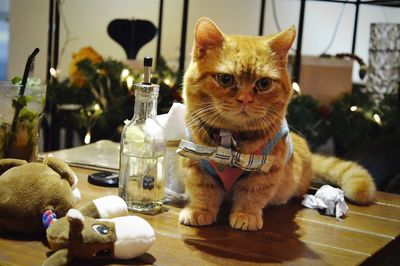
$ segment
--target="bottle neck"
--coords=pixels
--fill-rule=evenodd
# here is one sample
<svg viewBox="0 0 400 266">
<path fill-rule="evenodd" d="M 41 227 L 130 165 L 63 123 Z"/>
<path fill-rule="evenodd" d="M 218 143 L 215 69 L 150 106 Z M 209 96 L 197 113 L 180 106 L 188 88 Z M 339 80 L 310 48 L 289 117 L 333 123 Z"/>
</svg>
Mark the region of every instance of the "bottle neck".
<svg viewBox="0 0 400 266">
<path fill-rule="evenodd" d="M 136 120 L 141 120 L 145 121 L 148 118 L 155 118 L 157 114 L 157 105 L 158 91 L 157 93 L 153 92 L 143 92 L 139 90 L 135 90 L 135 97 L 134 118 Z"/>
</svg>

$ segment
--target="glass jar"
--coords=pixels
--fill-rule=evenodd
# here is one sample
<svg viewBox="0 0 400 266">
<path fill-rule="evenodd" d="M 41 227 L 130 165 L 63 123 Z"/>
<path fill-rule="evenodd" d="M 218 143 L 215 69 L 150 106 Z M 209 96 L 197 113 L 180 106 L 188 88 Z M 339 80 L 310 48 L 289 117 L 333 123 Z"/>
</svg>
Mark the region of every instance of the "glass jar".
<svg viewBox="0 0 400 266">
<path fill-rule="evenodd" d="M 150 83 L 150 79 L 146 74 L 149 75 L 148 68 L 149 67 L 145 60 L 145 78 L 143 83 L 134 84 L 135 94 L 135 100 L 134 117 L 125 126 L 121 134 L 119 188 L 119 196 L 123 198 L 126 202 L 129 210 L 146 213 L 156 213 L 162 210 L 162 206 L 164 198 L 164 160 L 166 148 L 165 147 L 165 135 L 163 129 L 156 119 L 157 111 L 157 103 L 159 86 Z"/>
</svg>

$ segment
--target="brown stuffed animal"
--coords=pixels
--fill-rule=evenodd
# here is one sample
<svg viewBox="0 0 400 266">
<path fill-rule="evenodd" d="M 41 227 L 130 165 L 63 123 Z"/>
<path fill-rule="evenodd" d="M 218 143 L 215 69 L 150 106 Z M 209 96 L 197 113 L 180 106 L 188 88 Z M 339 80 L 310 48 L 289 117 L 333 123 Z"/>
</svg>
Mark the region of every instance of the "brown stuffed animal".
<svg viewBox="0 0 400 266">
<path fill-rule="evenodd" d="M 69 166 L 59 159 L 51 157 L 43 163 L 28 163 L 22 160 L 12 159 L 0 159 L 0 229 L 12 232 L 31 234 L 46 233 L 48 243 L 53 253 L 44 263 L 44 265 L 66 265 L 73 259 L 130 259 L 144 254 L 155 241 L 155 233 L 151 226 L 142 218 L 135 216 L 129 216 L 126 204 L 122 198 L 115 196 L 107 196 L 99 198 L 77 210 L 71 208 L 77 204 L 80 199 L 80 194 L 77 188 L 77 178 Z"/>
<path fill-rule="evenodd" d="M 115 196 L 106 196 L 95 200 L 91 203 L 78 210 L 74 209 L 69 210 L 66 216 L 53 223 L 47 230 L 47 238 L 49 245 L 54 252 L 45 262 L 43 266 L 55 266 L 66 265 L 74 259 L 132 259 L 145 253 L 155 241 L 155 233 L 151 226 L 143 219 L 137 216 L 126 216 L 128 212 L 126 204 L 122 198 Z"/>
<path fill-rule="evenodd" d="M 28 163 L 24 160 L 10 159 L 0 159 L 0 229 L 12 232 L 28 234 L 35 234 L 44 233 L 46 228 L 43 226 L 42 217 L 46 210 L 55 213 L 57 217 L 62 217 L 74 206 L 80 201 L 80 194 L 77 188 L 77 177 L 67 164 L 56 158 L 51 157 L 43 163 L 38 162 Z"/>
</svg>

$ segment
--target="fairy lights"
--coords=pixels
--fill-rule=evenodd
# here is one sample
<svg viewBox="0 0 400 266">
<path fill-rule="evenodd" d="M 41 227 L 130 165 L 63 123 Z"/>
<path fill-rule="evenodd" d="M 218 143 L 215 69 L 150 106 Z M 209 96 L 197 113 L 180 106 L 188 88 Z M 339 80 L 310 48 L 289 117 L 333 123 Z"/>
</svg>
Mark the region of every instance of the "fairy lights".
<svg viewBox="0 0 400 266">
<path fill-rule="evenodd" d="M 121 80 L 123 80 L 127 78 L 129 76 L 130 72 L 128 69 L 123 69 L 121 73 Z"/>
<path fill-rule="evenodd" d="M 380 117 L 379 114 L 375 113 L 373 116 L 373 117 L 375 121 L 378 125 L 382 125 L 382 122 Z"/>
<path fill-rule="evenodd" d="M 60 75 L 61 71 L 60 69 L 51 68 L 49 69 L 50 75 L 54 78 L 56 78 Z"/>
<path fill-rule="evenodd" d="M 358 110 L 358 107 L 354 105 L 350 107 L 350 111 L 354 112 Z"/>
<path fill-rule="evenodd" d="M 89 144 L 91 140 L 91 132 L 89 131 L 88 130 L 85 136 L 84 141 L 85 144 Z"/>
<path fill-rule="evenodd" d="M 169 79 L 167 78 L 162 81 L 167 85 L 170 86 L 172 85 L 172 81 Z"/>
<path fill-rule="evenodd" d="M 128 76 L 126 79 L 127 86 L 129 90 L 132 89 L 133 84 L 134 80 L 135 79 L 131 76 Z"/>
<path fill-rule="evenodd" d="M 292 85 L 293 90 L 299 95 L 303 94 L 301 92 L 301 91 L 300 87 L 297 82 L 293 82 Z"/>
<path fill-rule="evenodd" d="M 54 68 L 50 68 L 50 70 L 49 70 L 51 75 L 54 77 L 56 77 L 57 72 L 56 71 Z"/>
</svg>

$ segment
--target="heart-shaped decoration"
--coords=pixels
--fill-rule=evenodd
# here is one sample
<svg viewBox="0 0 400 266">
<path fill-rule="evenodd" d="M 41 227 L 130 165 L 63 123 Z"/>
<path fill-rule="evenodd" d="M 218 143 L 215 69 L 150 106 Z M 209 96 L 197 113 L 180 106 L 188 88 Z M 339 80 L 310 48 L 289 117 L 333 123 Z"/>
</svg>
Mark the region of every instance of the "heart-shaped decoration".
<svg viewBox="0 0 400 266">
<path fill-rule="evenodd" d="M 119 19 L 115 19 L 110 22 L 107 30 L 110 37 L 122 46 L 126 53 L 128 59 L 136 59 L 137 54 L 140 49 L 147 43 L 153 39 L 156 34 L 157 30 L 153 23 L 149 21 L 145 20 L 137 20 Z"/>
</svg>

